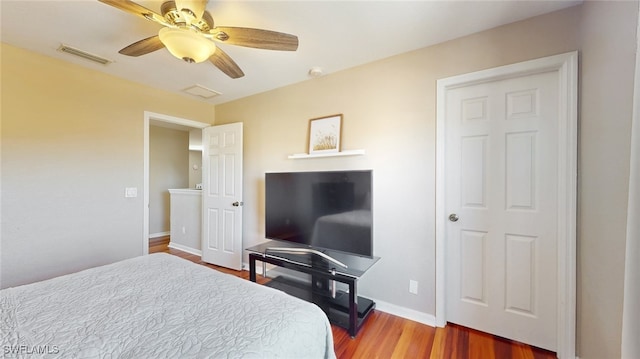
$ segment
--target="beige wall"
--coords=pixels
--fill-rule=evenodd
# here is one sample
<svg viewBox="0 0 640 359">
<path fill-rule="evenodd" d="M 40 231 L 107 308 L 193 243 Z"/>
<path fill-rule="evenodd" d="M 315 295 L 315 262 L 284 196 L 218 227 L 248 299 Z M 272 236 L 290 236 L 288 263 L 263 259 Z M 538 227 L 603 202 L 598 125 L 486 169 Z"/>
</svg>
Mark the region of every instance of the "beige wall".
<svg viewBox="0 0 640 359">
<path fill-rule="evenodd" d="M 361 281 L 359 293 L 409 310 L 415 316 L 427 318 L 435 313 L 435 244 L 434 240 L 436 79 L 574 50 L 581 50 L 580 164 L 578 243 L 578 353 L 583 358 L 619 358 L 627 184 L 629 161 L 629 134 L 637 9 L 636 2 L 588 3 L 584 5 L 516 23 L 287 87 L 216 106 L 216 124 L 244 121 L 245 145 L 244 230 L 245 246 L 264 241 L 264 172 L 281 171 L 368 168 L 374 169 L 374 252 L 382 258 Z M 287 160 L 287 154 L 306 152 L 308 119 L 336 113 L 344 114 L 343 149 L 366 149 L 366 156 L 325 159 Z M 408 279 L 419 280 L 419 295 L 408 294 Z"/>
<path fill-rule="evenodd" d="M 202 173 L 201 169 L 202 165 L 202 151 L 198 151 L 190 150 L 189 153 L 189 188 L 196 188 L 196 184 L 202 184 Z"/>
<path fill-rule="evenodd" d="M 620 358 L 625 246 L 630 157 L 630 140 L 633 98 L 638 1 L 630 2 L 589 2 L 584 6 L 581 22 L 581 49 L 582 53 L 579 144 L 578 273 L 578 338 L 581 358 Z"/>
<path fill-rule="evenodd" d="M 149 138 L 149 235 L 170 232 L 170 198 L 168 189 L 189 188 L 189 176 L 191 171 L 189 167 L 189 132 L 185 131 L 155 126 L 150 126 Z"/>
<path fill-rule="evenodd" d="M 7 287 L 30 282 L 142 254 L 143 244 L 143 128 L 144 110 L 213 124 L 214 112 L 212 105 L 150 88 L 7 45 L 2 43 L 1 83 L 2 157 L 2 221 L 0 249 L 0 287 Z M 138 187 L 138 198 L 124 198 L 125 187 Z"/>
</svg>

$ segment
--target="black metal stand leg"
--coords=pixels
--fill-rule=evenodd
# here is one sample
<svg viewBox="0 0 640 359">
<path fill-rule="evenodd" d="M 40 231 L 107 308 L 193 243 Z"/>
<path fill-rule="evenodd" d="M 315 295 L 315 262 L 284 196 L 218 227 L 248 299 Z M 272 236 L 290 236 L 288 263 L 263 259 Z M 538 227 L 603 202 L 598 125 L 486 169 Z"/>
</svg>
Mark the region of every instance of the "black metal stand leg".
<svg viewBox="0 0 640 359">
<path fill-rule="evenodd" d="M 349 333 L 352 338 L 356 337 L 358 326 L 358 308 L 356 286 L 356 282 L 352 280 L 349 284 Z"/>
<path fill-rule="evenodd" d="M 255 282 L 256 282 L 256 261 L 252 254 L 249 257 L 249 267 L 250 277 L 250 281 Z"/>
</svg>

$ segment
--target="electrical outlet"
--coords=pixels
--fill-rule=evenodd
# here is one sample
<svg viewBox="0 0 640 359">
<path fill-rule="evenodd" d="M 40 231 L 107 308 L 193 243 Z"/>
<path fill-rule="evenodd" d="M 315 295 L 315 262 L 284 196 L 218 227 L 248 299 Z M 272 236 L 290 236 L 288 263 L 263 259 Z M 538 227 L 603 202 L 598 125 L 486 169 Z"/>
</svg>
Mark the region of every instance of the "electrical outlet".
<svg viewBox="0 0 640 359">
<path fill-rule="evenodd" d="M 418 282 L 414 280 L 410 280 L 409 283 L 409 292 L 413 294 L 418 294 Z"/>
</svg>

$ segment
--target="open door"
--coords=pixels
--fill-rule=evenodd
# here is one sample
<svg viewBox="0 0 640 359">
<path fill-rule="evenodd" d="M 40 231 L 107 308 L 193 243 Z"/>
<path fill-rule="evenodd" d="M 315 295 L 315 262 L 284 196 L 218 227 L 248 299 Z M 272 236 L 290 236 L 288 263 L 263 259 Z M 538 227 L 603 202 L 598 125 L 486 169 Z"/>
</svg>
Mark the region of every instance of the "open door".
<svg viewBox="0 0 640 359">
<path fill-rule="evenodd" d="M 224 125 L 208 127 L 203 130 L 202 142 L 203 148 L 202 156 L 203 192 L 202 201 L 203 205 L 202 216 L 202 260 L 209 263 L 241 271 L 242 265 L 242 213 L 243 141 L 243 131 L 242 122 Z"/>
</svg>

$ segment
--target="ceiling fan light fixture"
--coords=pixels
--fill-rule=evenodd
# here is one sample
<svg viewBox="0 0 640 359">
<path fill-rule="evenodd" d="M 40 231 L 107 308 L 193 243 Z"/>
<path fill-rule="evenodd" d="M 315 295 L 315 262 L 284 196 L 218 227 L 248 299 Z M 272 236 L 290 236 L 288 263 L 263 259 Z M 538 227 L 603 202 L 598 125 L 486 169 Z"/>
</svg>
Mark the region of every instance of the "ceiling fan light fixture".
<svg viewBox="0 0 640 359">
<path fill-rule="evenodd" d="M 196 63 L 200 63 L 206 61 L 215 52 L 216 48 L 214 43 L 208 39 L 193 31 L 188 29 L 174 28 L 166 27 L 160 30 L 159 35 L 160 40 L 172 55 L 187 62 Z"/>
</svg>

